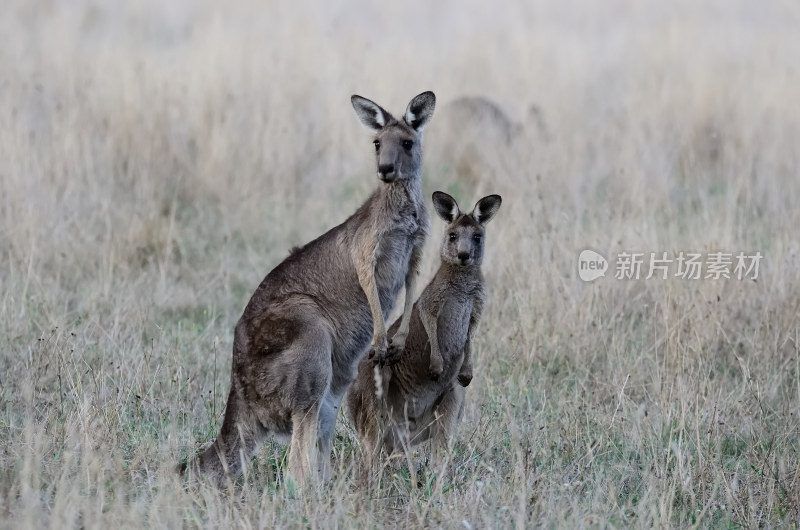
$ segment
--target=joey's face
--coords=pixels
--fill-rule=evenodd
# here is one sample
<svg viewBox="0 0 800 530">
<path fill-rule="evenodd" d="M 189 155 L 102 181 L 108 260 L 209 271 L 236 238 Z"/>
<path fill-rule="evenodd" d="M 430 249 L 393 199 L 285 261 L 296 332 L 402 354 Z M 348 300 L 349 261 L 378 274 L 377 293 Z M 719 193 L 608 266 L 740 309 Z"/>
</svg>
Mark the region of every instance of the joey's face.
<svg viewBox="0 0 800 530">
<path fill-rule="evenodd" d="M 409 179 L 420 174 L 422 162 L 421 134 L 405 124 L 395 121 L 378 131 L 373 141 L 376 153 L 377 171 L 378 178 L 384 182 L 392 182 L 399 179 Z"/>
<path fill-rule="evenodd" d="M 485 230 L 471 215 L 461 214 L 456 220 L 448 225 L 445 232 L 441 250 L 441 261 L 456 265 L 469 266 L 481 264 L 483 256 Z"/>
<path fill-rule="evenodd" d="M 433 193 L 432 199 L 435 211 L 447 224 L 441 250 L 441 256 L 442 262 L 462 266 L 480 266 L 483 256 L 485 229 L 486 225 L 496 214 L 502 201 L 500 195 L 488 195 L 477 202 L 472 212 L 466 214 L 461 212 L 455 199 L 444 192 L 438 191 Z"/>
</svg>

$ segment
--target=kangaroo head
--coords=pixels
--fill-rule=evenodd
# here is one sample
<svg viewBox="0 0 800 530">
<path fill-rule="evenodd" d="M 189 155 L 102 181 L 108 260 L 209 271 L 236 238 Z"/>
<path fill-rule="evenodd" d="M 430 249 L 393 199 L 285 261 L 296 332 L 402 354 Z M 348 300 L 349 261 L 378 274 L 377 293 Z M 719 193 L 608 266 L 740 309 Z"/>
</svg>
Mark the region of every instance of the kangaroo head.
<svg viewBox="0 0 800 530">
<path fill-rule="evenodd" d="M 422 130 L 433 114 L 435 106 L 435 94 L 429 91 L 420 94 L 411 100 L 401 120 L 396 119 L 381 107 L 370 100 L 357 95 L 351 97 L 352 104 L 361 122 L 375 134 L 373 141 L 376 150 L 377 176 L 384 182 L 417 178 L 421 175 L 422 159 Z"/>
<path fill-rule="evenodd" d="M 477 202 L 472 212 L 468 213 L 461 212 L 455 199 L 446 193 L 437 190 L 432 197 L 434 207 L 437 213 L 447 224 L 441 250 L 441 258 L 443 262 L 464 266 L 481 265 L 483 255 L 485 227 L 498 211 L 502 201 L 501 197 L 495 194 L 484 197 Z"/>
</svg>

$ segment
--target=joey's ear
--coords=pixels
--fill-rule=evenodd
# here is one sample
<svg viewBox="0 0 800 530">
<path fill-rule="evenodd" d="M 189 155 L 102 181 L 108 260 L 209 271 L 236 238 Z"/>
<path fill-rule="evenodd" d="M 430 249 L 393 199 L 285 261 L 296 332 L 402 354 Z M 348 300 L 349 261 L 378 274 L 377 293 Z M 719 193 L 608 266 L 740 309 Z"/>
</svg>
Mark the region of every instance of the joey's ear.
<svg viewBox="0 0 800 530">
<path fill-rule="evenodd" d="M 485 225 L 495 216 L 501 205 L 502 199 L 500 195 L 493 194 L 480 199 L 476 204 L 472 214 L 473 218 L 481 225 Z"/>
<path fill-rule="evenodd" d="M 363 124 L 372 131 L 376 132 L 383 128 L 390 119 L 391 115 L 373 101 L 354 94 L 351 98 L 351 102 L 355 110 L 358 117 Z"/>
<path fill-rule="evenodd" d="M 415 130 L 421 130 L 432 116 L 435 108 L 436 100 L 435 93 L 428 91 L 415 96 L 408 105 L 404 115 L 404 121 Z"/>
<path fill-rule="evenodd" d="M 433 205 L 438 215 L 448 223 L 452 223 L 461 213 L 455 199 L 446 193 L 439 191 L 435 191 L 432 196 Z"/>
</svg>

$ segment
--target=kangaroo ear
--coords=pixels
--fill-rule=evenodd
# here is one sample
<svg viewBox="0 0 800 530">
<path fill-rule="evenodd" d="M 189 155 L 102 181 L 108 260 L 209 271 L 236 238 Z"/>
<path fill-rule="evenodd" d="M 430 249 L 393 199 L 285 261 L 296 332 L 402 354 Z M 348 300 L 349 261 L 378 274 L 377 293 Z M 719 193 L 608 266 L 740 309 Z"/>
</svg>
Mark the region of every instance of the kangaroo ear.
<svg viewBox="0 0 800 530">
<path fill-rule="evenodd" d="M 480 199 L 476 204 L 472 214 L 473 218 L 481 225 L 485 225 L 495 216 L 501 205 L 502 199 L 500 195 L 493 194 Z"/>
<path fill-rule="evenodd" d="M 351 98 L 351 102 L 360 121 L 369 129 L 376 132 L 383 128 L 390 119 L 391 115 L 375 103 L 370 100 L 354 94 Z"/>
<path fill-rule="evenodd" d="M 435 191 L 432 196 L 433 205 L 438 215 L 444 220 L 449 223 L 453 222 L 461 213 L 455 199 L 446 193 L 439 191 Z"/>
<path fill-rule="evenodd" d="M 428 91 L 414 97 L 408 105 L 404 115 L 404 121 L 415 130 L 421 130 L 432 116 L 435 108 L 436 100 L 435 93 Z"/>
</svg>

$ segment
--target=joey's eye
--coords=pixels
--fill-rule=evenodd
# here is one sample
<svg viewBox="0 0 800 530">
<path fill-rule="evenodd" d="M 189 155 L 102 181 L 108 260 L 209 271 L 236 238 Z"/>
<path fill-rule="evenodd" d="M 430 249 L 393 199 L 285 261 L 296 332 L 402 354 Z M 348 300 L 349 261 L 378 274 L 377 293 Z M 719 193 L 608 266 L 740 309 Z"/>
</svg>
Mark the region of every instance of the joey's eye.
<svg viewBox="0 0 800 530">
<path fill-rule="evenodd" d="M 407 150 L 409 150 L 412 148 L 413 144 L 413 142 L 409 140 L 403 140 L 401 143 L 402 147 Z"/>
<path fill-rule="evenodd" d="M 474 234 L 473 236 L 473 240 L 476 242 L 480 242 L 482 238 L 481 234 Z"/>
<path fill-rule="evenodd" d="M 380 148 L 381 144 L 380 140 L 374 140 L 373 145 L 374 143 L 375 149 L 377 152 Z"/>
<path fill-rule="evenodd" d="M 457 239 L 457 235 L 454 233 L 450 233 L 449 236 L 449 240 L 451 241 L 455 241 Z"/>
</svg>

